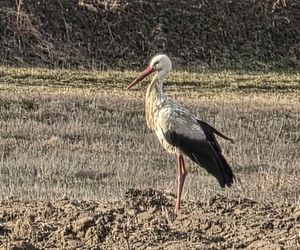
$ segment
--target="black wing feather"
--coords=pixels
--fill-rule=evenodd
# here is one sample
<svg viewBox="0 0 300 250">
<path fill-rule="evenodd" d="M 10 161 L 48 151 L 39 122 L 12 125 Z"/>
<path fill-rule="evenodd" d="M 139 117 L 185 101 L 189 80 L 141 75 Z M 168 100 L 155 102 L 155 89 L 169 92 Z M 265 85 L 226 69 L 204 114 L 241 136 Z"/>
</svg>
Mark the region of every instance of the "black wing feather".
<svg viewBox="0 0 300 250">
<path fill-rule="evenodd" d="M 216 139 L 214 133 L 226 139 L 231 140 L 212 127 L 206 123 L 199 120 L 197 120 L 199 124 L 203 131 L 205 138 L 191 138 L 183 134 L 178 133 L 174 130 L 170 130 L 166 131 L 165 136 L 166 140 L 172 145 L 178 148 L 193 161 L 199 165 L 204 168 L 217 179 L 221 187 L 231 186 L 235 178 L 231 168 L 222 154 L 219 144 Z"/>
<path fill-rule="evenodd" d="M 232 141 L 234 140 L 226 136 L 211 126 L 205 122 L 197 119 L 197 123 L 198 122 L 200 126 L 203 130 L 205 134 L 209 134 L 213 135 L 215 134 L 227 140 Z"/>
</svg>

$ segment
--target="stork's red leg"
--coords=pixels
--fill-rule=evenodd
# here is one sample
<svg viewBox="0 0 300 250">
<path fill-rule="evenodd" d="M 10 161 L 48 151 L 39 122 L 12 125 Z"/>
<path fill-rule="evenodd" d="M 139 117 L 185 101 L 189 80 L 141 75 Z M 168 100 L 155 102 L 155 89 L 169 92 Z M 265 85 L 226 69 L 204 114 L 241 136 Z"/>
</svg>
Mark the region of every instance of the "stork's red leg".
<svg viewBox="0 0 300 250">
<path fill-rule="evenodd" d="M 177 213 L 180 209 L 181 201 L 181 197 L 184 184 L 185 179 L 187 172 L 185 168 L 184 160 L 182 155 L 180 154 L 181 155 L 177 155 L 177 163 L 178 175 L 177 192 L 177 198 L 175 208 L 175 212 Z"/>
</svg>

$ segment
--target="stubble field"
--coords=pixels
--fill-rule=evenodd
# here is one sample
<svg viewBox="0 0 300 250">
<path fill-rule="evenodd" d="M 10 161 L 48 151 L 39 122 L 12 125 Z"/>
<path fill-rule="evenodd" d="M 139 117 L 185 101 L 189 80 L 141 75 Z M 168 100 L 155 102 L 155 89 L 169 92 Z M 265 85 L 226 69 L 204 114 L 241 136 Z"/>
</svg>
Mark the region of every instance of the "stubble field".
<svg viewBox="0 0 300 250">
<path fill-rule="evenodd" d="M 295 249 L 300 246 L 300 163 L 299 158 L 300 144 L 300 74 L 227 72 L 209 72 L 199 73 L 177 72 L 172 73 L 165 89 L 168 94 L 189 109 L 199 118 L 209 123 L 228 136 L 234 139 L 234 143 L 219 140 L 225 155 L 240 180 L 230 189 L 221 190 L 214 179 L 191 162 L 187 162 L 188 171 L 182 213 L 175 218 L 173 214 L 174 196 L 176 184 L 176 160 L 162 149 L 153 133 L 149 132 L 144 121 L 143 100 L 146 83 L 129 92 L 125 90 L 128 83 L 136 76 L 137 72 L 125 72 L 109 71 L 105 72 L 12 68 L 1 67 L 0 72 L 0 191 L 1 198 L 0 221 L 0 247 L 60 248 L 147 249 L 179 249 L 183 247 L 211 249 L 229 248 L 270 249 L 274 248 Z"/>
</svg>

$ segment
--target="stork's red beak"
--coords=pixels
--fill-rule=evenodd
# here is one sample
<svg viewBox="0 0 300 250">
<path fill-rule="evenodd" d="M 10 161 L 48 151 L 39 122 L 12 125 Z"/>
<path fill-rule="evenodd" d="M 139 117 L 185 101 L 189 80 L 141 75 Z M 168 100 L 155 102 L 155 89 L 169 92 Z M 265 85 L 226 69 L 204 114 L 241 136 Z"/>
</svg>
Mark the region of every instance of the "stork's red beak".
<svg viewBox="0 0 300 250">
<path fill-rule="evenodd" d="M 151 74 L 154 70 L 152 67 L 148 66 L 137 78 L 128 85 L 127 90 L 131 88 L 141 81 L 146 77 Z"/>
</svg>

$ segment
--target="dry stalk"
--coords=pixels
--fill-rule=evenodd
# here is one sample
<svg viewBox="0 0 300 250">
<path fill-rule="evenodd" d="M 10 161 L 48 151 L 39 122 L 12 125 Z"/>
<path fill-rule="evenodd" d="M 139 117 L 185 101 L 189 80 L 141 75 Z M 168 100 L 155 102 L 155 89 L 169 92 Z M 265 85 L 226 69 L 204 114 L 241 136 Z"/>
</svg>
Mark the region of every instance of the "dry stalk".
<svg viewBox="0 0 300 250">
<path fill-rule="evenodd" d="M 16 0 L 16 5 L 17 9 L 16 11 L 16 15 L 17 27 L 20 21 L 20 17 L 21 7 L 23 0 Z"/>
</svg>

